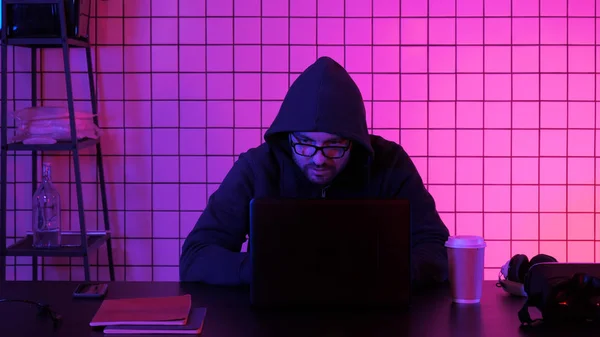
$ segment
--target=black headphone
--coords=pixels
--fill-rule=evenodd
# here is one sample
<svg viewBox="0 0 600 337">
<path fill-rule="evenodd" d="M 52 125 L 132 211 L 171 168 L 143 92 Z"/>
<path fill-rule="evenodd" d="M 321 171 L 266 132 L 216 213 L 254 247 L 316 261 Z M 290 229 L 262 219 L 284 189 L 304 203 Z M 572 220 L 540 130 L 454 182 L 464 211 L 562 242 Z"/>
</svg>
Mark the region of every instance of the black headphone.
<svg viewBox="0 0 600 337">
<path fill-rule="evenodd" d="M 539 263 L 547 263 L 558 262 L 557 259 L 549 255 L 541 254 L 536 255 L 530 259 L 525 254 L 516 254 L 508 261 L 502 267 L 498 277 L 497 287 L 502 287 L 507 292 L 514 295 L 526 297 L 527 295 L 524 289 L 524 283 L 528 272 L 531 267 L 532 266 Z"/>
</svg>

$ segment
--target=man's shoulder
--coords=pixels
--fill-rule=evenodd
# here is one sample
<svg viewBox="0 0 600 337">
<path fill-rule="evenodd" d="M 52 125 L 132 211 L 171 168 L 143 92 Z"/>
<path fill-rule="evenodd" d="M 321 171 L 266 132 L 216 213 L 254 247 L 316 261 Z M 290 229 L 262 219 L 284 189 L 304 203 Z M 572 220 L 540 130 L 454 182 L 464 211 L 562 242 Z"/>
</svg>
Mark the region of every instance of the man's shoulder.
<svg viewBox="0 0 600 337">
<path fill-rule="evenodd" d="M 255 169 L 264 169 L 273 166 L 273 158 L 274 160 L 273 152 L 271 148 L 268 144 L 264 142 L 258 146 L 250 148 L 240 154 L 239 159 L 245 160 L 249 166 Z"/>
<path fill-rule="evenodd" d="M 396 195 L 408 179 L 416 181 L 421 179 L 419 172 L 412 159 L 402 146 L 396 142 L 388 140 L 380 136 L 372 135 L 371 140 L 375 155 L 371 168 L 373 180 L 385 185 L 392 195 Z"/>
<path fill-rule="evenodd" d="M 270 149 L 267 143 L 264 142 L 259 145 L 254 147 L 252 147 L 247 149 L 240 154 L 240 156 L 244 157 L 247 159 L 253 158 L 257 158 L 257 159 L 261 157 L 268 156 Z"/>
<path fill-rule="evenodd" d="M 389 140 L 377 135 L 370 135 L 371 143 L 374 153 L 375 163 L 385 163 L 389 164 L 408 157 L 408 155 L 401 145 L 393 141 Z"/>
</svg>

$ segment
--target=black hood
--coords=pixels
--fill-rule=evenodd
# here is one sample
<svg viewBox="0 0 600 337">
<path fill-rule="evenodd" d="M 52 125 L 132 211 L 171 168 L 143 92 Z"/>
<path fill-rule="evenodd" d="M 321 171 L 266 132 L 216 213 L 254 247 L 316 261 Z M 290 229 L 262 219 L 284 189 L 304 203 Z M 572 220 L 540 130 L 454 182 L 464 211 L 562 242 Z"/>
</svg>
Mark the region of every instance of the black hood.
<svg viewBox="0 0 600 337">
<path fill-rule="evenodd" d="M 330 57 L 320 57 L 301 74 L 290 87 L 276 117 L 264 136 L 266 142 L 272 144 L 280 144 L 283 139 L 287 140 L 287 135 L 291 132 L 324 132 L 338 135 L 353 141 L 355 148 L 357 144 L 369 158 L 373 158 L 373 151 L 367 126 L 365 107 L 359 88 L 344 68 Z"/>
</svg>

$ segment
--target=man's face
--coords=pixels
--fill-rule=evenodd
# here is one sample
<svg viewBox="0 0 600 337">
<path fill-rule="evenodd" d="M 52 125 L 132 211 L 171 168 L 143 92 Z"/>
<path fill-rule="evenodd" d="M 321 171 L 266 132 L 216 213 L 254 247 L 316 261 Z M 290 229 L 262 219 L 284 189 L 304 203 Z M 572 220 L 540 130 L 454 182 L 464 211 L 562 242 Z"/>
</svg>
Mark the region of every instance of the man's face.
<svg viewBox="0 0 600 337">
<path fill-rule="evenodd" d="M 335 177 L 345 166 L 348 162 L 350 155 L 349 150 L 351 145 L 349 140 L 340 137 L 332 134 L 321 132 L 299 132 L 290 134 L 290 139 L 294 160 L 299 166 L 310 181 L 317 184 L 326 184 L 331 182 Z"/>
</svg>

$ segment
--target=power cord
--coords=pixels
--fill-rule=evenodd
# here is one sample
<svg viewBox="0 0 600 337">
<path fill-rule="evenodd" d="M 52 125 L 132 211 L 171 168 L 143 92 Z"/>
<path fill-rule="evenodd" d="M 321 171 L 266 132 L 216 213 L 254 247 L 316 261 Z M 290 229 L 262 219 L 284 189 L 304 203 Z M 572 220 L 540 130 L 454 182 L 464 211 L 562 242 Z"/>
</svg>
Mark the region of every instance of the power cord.
<svg viewBox="0 0 600 337">
<path fill-rule="evenodd" d="M 38 310 L 38 316 L 44 316 L 49 317 L 52 321 L 55 329 L 58 327 L 62 320 L 62 316 L 50 307 L 50 305 L 30 300 L 22 299 L 13 299 L 1 298 L 0 302 L 18 302 L 30 304 L 35 306 Z"/>
</svg>

